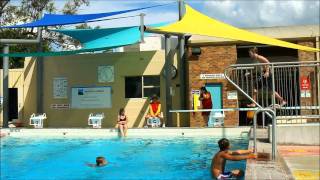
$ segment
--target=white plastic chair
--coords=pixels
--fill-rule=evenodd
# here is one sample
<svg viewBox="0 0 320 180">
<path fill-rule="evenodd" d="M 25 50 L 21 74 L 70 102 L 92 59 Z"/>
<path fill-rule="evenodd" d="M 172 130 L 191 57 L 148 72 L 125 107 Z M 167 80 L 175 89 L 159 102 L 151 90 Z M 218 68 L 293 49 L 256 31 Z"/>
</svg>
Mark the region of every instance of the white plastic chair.
<svg viewBox="0 0 320 180">
<path fill-rule="evenodd" d="M 29 124 L 34 126 L 34 128 L 43 128 L 43 122 L 46 118 L 47 120 L 46 113 L 41 114 L 37 114 L 33 113 L 30 118 L 30 122 Z"/>
<path fill-rule="evenodd" d="M 101 128 L 102 120 L 105 118 L 104 113 L 99 113 L 93 114 L 95 113 L 90 113 L 88 119 L 88 125 L 93 127 L 94 128 Z"/>
<path fill-rule="evenodd" d="M 152 118 L 147 119 L 147 125 L 153 127 L 160 127 L 161 123 L 160 118 L 156 117 Z"/>
<path fill-rule="evenodd" d="M 219 112 L 211 112 L 209 118 L 208 123 L 208 127 L 224 126 L 224 121 L 225 115 L 223 111 Z"/>
</svg>

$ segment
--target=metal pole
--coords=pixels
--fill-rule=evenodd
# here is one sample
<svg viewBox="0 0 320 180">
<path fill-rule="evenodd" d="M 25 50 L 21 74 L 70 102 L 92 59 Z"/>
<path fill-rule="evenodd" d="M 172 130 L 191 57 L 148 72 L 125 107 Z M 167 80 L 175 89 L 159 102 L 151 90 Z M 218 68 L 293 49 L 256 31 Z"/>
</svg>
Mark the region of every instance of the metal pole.
<svg viewBox="0 0 320 180">
<path fill-rule="evenodd" d="M 3 127 L 7 128 L 8 127 L 9 115 L 9 56 L 4 56 L 3 59 Z M 4 45 L 3 49 L 3 53 L 6 54 L 10 53 L 9 52 L 9 45 Z"/>
<path fill-rule="evenodd" d="M 178 35 L 178 40 L 179 52 L 178 56 L 179 68 L 180 73 L 179 74 L 180 93 L 180 101 L 181 107 L 182 109 L 186 109 L 186 97 L 185 88 L 186 90 L 185 83 L 186 85 L 185 78 L 186 71 L 185 68 L 186 68 L 185 63 L 185 39 L 184 35 L 180 35 L 179 37 Z M 183 0 L 179 0 L 179 19 L 180 21 L 183 17 L 185 13 L 184 5 L 184 1 Z"/>
<path fill-rule="evenodd" d="M 276 115 L 275 111 L 270 110 L 270 113 L 273 115 L 272 120 L 272 160 L 275 160 L 276 158 L 277 143 L 276 136 Z"/>
<path fill-rule="evenodd" d="M 144 18 L 145 14 L 143 13 L 141 13 L 140 16 L 140 43 L 144 43 L 145 42 L 144 39 L 144 27 L 145 29 L 144 22 Z"/>
<path fill-rule="evenodd" d="M 39 56 L 41 57 L 38 57 L 36 62 L 37 66 L 37 113 L 43 113 L 43 57 Z M 43 50 L 42 41 L 40 40 L 38 43 L 38 48 L 37 46 L 38 52 L 42 52 Z M 42 33 L 41 34 L 42 29 L 40 28 L 38 28 L 38 37 L 39 39 L 39 36 L 41 40 Z"/>
<path fill-rule="evenodd" d="M 171 108 L 172 110 L 172 106 L 171 89 L 172 89 L 171 84 L 171 68 L 172 64 L 171 62 L 170 47 L 170 43 L 171 43 L 170 39 L 170 35 L 165 35 L 165 84 L 166 92 L 165 97 L 166 95 L 166 122 L 170 128 L 173 124 L 172 123 L 172 115 L 170 112 Z"/>
<path fill-rule="evenodd" d="M 318 106 L 320 106 L 320 86 L 319 88 L 320 84 L 320 68 L 319 65 L 316 69 L 317 73 L 317 77 L 318 81 L 317 80 L 318 86 L 317 86 L 318 102 Z M 316 37 L 316 48 L 319 49 L 320 49 L 320 37 L 318 37 L 320 36 Z M 316 61 L 320 62 L 320 52 L 318 52 L 320 51 L 316 52 Z M 318 112 L 320 115 L 320 110 Z"/>
</svg>

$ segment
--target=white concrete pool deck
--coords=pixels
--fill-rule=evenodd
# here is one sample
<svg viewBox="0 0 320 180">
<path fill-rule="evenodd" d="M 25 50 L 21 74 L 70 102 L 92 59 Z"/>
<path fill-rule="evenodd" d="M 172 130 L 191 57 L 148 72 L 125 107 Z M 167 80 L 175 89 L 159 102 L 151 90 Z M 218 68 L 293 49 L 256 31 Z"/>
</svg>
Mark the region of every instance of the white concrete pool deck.
<svg viewBox="0 0 320 180">
<path fill-rule="evenodd" d="M 128 131 L 128 137 L 166 137 L 170 136 L 174 137 L 179 136 L 191 137 L 212 136 L 224 137 L 233 136 L 245 136 L 247 137 L 251 127 L 222 128 L 173 128 L 169 127 L 167 128 L 130 128 Z M 10 137 L 17 137 L 21 138 L 28 137 L 66 137 L 91 138 L 98 137 L 96 138 L 111 137 L 115 137 L 119 136 L 119 132 L 117 128 L 101 129 L 77 128 L 48 128 L 38 129 L 16 128 L 4 128 L 0 129 L 0 133 L 5 136 Z"/>
</svg>

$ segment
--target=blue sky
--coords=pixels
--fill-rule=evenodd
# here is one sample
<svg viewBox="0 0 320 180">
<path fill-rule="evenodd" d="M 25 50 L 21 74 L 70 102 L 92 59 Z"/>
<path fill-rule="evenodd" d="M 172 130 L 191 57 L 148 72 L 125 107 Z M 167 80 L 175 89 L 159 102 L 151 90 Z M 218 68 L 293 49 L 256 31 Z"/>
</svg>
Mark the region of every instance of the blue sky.
<svg viewBox="0 0 320 180">
<path fill-rule="evenodd" d="M 320 10 L 319 0 L 184 0 L 191 6 L 201 12 L 209 16 L 238 27 L 260 27 L 281 26 L 294 25 L 315 24 L 319 24 Z M 122 10 L 159 4 L 174 3 L 169 5 L 142 11 L 140 11 L 146 14 L 146 23 L 150 24 L 155 23 L 172 21 L 176 21 L 178 18 L 177 4 L 175 0 L 96 0 L 90 0 L 90 6 L 82 6 L 79 13 L 95 13 Z M 99 25 L 103 27 L 114 27 L 134 25 L 139 25 L 139 17 L 125 19 L 101 22 L 92 25 Z M 66 1 L 64 0 L 55 0 L 56 8 L 61 9 Z M 134 12 L 119 16 L 136 15 L 141 12 Z M 19 5 L 20 1 L 18 0 L 14 0 L 11 4 Z"/>
</svg>

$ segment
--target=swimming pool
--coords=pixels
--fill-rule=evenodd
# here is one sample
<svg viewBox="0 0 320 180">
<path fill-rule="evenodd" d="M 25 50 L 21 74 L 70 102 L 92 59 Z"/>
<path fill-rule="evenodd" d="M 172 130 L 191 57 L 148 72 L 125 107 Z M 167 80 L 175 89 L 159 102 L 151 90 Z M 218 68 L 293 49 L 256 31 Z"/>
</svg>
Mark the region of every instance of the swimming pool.
<svg viewBox="0 0 320 180">
<path fill-rule="evenodd" d="M 211 179 L 209 170 L 212 156 L 218 149 L 216 143 L 220 137 L 185 137 L 147 138 L 128 138 L 124 139 L 114 138 L 91 138 L 87 139 L 71 138 L 43 138 L 38 139 L 8 137 L 1 139 L 1 179 L 30 179 L 34 180 L 39 179 L 93 179 Z M 96 168 L 87 167 L 84 163 L 89 162 L 94 163 L 97 156 L 105 156 L 110 164 L 104 167 Z M 248 137 L 231 137 L 232 148 L 247 148 L 248 144 Z M 238 162 L 227 162 L 227 170 L 235 167 L 245 169 L 245 160 Z"/>
</svg>

